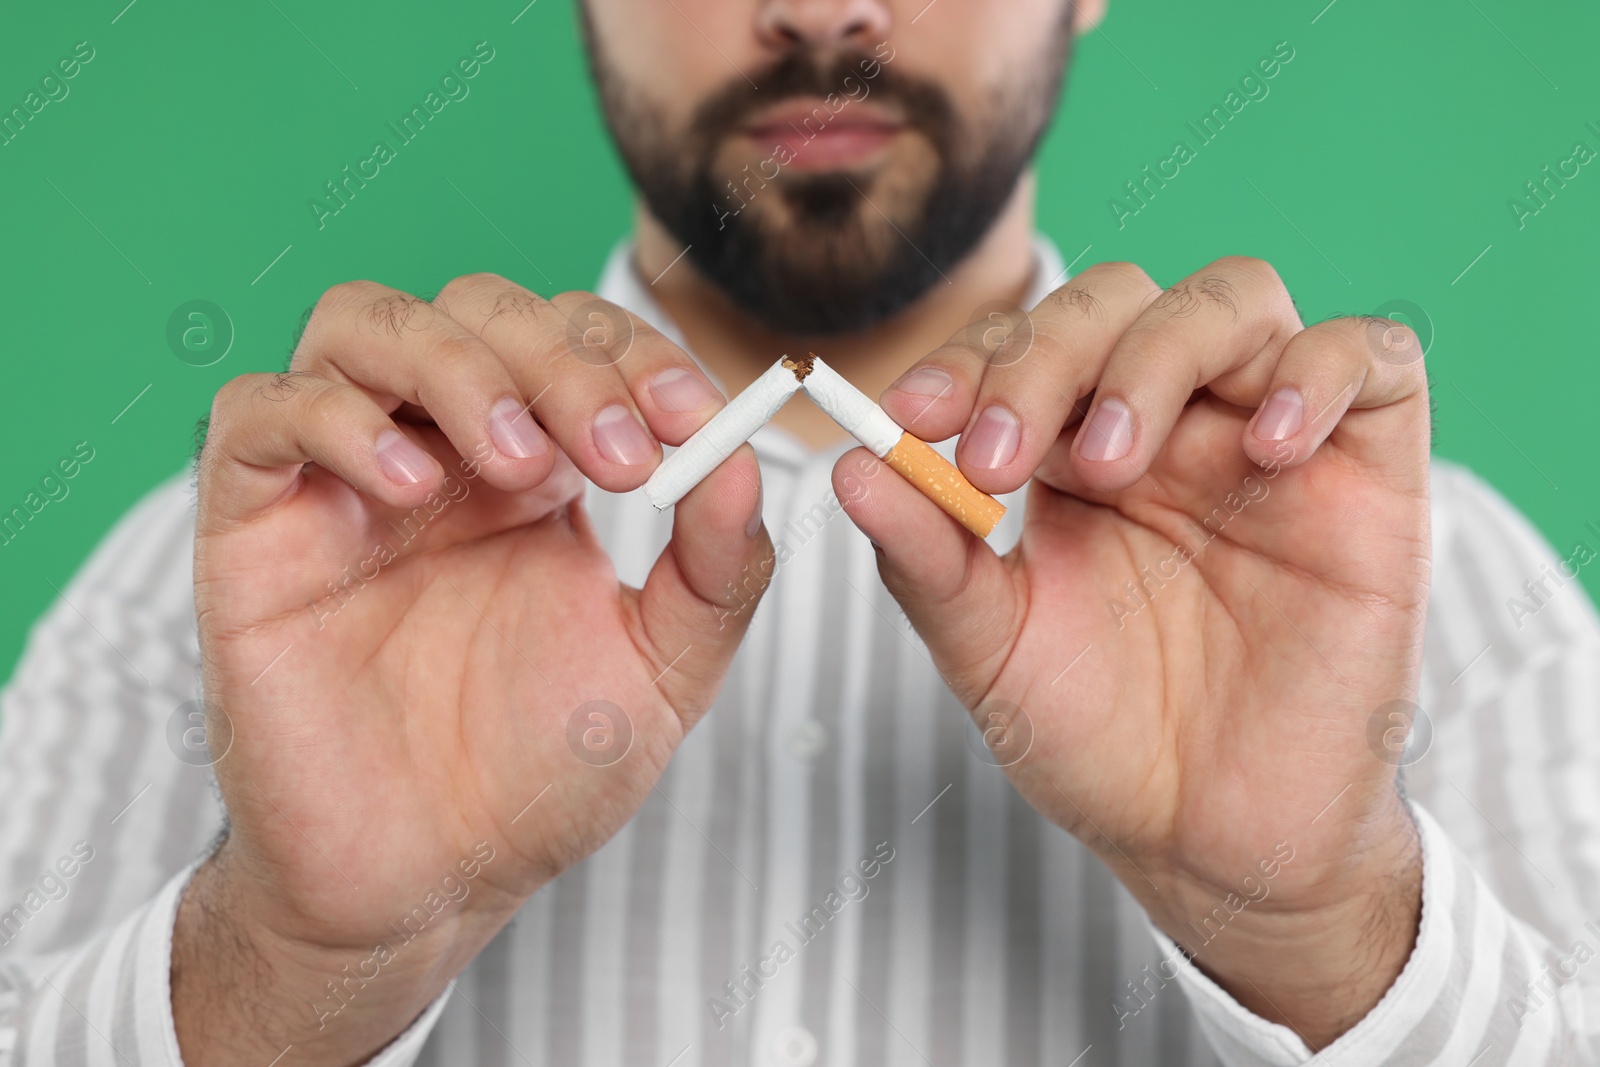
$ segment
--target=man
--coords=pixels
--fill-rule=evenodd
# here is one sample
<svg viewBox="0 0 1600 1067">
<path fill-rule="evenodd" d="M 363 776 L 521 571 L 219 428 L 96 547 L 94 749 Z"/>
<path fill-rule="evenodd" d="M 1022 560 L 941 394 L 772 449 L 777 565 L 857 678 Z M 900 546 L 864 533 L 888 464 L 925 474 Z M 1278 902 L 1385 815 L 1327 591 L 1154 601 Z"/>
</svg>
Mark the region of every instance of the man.
<svg viewBox="0 0 1600 1067">
<path fill-rule="evenodd" d="M 334 287 L 316 305 L 287 375 L 241 376 L 218 394 L 199 464 L 196 513 L 181 482 L 159 490 L 116 530 L 38 629 L 4 706 L 5 856 L 27 895 L 7 928 L 6 1053 L 20 1063 L 355 1064 L 1235 1064 L 1591 1063 L 1597 930 L 1597 620 L 1547 546 L 1481 482 L 1430 460 L 1426 384 L 1415 335 L 1383 320 L 1303 324 L 1268 264 L 1228 256 L 1163 290 L 1131 264 L 1098 264 L 1071 278 L 1032 226 L 1031 152 L 1049 118 L 1074 37 L 1096 24 L 1104 3 L 854 0 L 589 0 L 585 33 L 610 127 L 639 189 L 638 235 L 612 258 L 598 293 L 539 297 L 498 276 L 467 275 L 427 301 L 366 281 Z M 799 400 L 664 516 L 635 493 L 657 463 L 781 353 L 814 350 L 1013 509 L 991 545 L 972 536 Z M 217 827 L 197 741 L 201 705 L 228 830 Z"/>
</svg>

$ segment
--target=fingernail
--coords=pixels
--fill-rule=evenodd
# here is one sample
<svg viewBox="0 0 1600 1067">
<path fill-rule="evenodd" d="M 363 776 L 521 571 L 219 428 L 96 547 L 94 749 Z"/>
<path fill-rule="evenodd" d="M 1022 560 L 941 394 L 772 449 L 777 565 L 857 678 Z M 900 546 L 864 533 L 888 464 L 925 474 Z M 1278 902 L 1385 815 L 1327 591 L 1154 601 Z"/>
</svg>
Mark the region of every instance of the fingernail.
<svg viewBox="0 0 1600 1067">
<path fill-rule="evenodd" d="M 674 412 L 689 412 L 698 411 L 714 399 L 715 395 L 698 376 L 682 368 L 671 368 L 654 376 L 649 383 L 649 389 L 663 409 Z"/>
<path fill-rule="evenodd" d="M 385 475 L 393 482 L 400 485 L 413 485 L 421 482 L 432 474 L 433 462 L 430 456 L 408 438 L 393 429 L 386 429 L 377 437 L 375 445 L 376 458 Z"/>
<path fill-rule="evenodd" d="M 952 377 L 945 371 L 932 367 L 924 367 L 916 370 L 894 382 L 890 388 L 914 395 L 933 397 L 948 395 L 955 389 Z"/>
<path fill-rule="evenodd" d="M 654 444 L 647 432 L 628 408 L 620 404 L 613 404 L 599 411 L 593 422 L 593 439 L 597 448 L 604 457 L 612 462 L 625 465 L 645 464 L 654 454 Z"/>
<path fill-rule="evenodd" d="M 492 442 L 499 451 L 517 459 L 530 458 L 540 455 L 548 449 L 547 438 L 536 425 L 532 416 L 515 397 L 503 397 L 492 406 L 489 418 L 489 431 Z"/>
<path fill-rule="evenodd" d="M 1269 441 L 1282 441 L 1299 432 L 1304 422 L 1304 403 L 1299 391 L 1291 387 L 1284 387 L 1275 392 L 1263 406 L 1257 418 L 1253 432 L 1258 439 Z"/>
<path fill-rule="evenodd" d="M 1087 460 L 1099 462 L 1116 460 L 1128 455 L 1133 442 L 1133 424 L 1130 410 L 1125 403 L 1115 398 L 1107 398 L 1101 402 L 1097 410 L 1085 426 L 1081 436 L 1080 453 Z"/>
<path fill-rule="evenodd" d="M 754 538 L 760 529 L 763 521 L 763 491 L 758 483 L 758 492 L 753 512 L 747 523 L 746 529 L 747 537 Z"/>
<path fill-rule="evenodd" d="M 1010 462 L 1016 455 L 1020 442 L 1020 424 L 1015 415 L 1005 408 L 997 404 L 990 406 L 983 411 L 966 437 L 963 455 L 974 465 L 990 469 L 998 468 Z"/>
</svg>

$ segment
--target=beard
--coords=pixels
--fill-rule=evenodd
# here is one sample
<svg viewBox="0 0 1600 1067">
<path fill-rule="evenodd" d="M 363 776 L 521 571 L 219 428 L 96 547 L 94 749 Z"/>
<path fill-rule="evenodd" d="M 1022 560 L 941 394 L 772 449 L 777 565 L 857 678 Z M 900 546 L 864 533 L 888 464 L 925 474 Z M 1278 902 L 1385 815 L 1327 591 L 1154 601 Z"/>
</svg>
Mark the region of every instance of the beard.
<svg viewBox="0 0 1600 1067">
<path fill-rule="evenodd" d="M 861 53 L 820 56 L 796 49 L 753 77 L 759 93 L 740 75 L 696 107 L 686 127 L 675 130 L 667 117 L 610 64 L 583 6 L 584 34 L 596 87 L 612 137 L 646 208 L 686 250 L 689 261 L 743 313 L 775 332 L 815 337 L 865 330 L 897 314 L 948 278 L 945 274 L 974 250 L 1009 202 L 1051 118 L 1071 52 L 1070 3 L 1043 58 L 1022 81 L 990 95 L 983 113 L 965 117 L 942 85 L 893 69 L 892 61 Z M 898 135 L 886 163 L 869 172 L 772 173 L 776 153 L 759 167 L 735 163 L 729 145 L 753 115 L 789 98 L 845 98 L 841 111 L 866 96 L 897 111 L 911 137 Z"/>
</svg>

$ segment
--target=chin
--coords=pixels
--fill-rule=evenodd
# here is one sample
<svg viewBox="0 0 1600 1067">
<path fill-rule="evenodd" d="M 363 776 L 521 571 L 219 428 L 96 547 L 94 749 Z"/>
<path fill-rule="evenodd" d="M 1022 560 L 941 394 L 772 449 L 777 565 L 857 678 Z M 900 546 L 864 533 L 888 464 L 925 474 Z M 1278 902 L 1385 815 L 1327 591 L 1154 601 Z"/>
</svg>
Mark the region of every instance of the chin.
<svg viewBox="0 0 1600 1067">
<path fill-rule="evenodd" d="M 751 319 L 778 333 L 818 338 L 865 331 L 909 307 L 942 279 L 940 263 L 956 262 L 971 247 L 966 235 L 951 236 L 945 218 L 930 217 L 940 176 L 938 157 L 923 139 L 907 137 L 883 165 L 859 172 L 785 172 L 762 184 L 749 183 L 743 198 L 720 205 L 716 216 L 675 213 L 674 235 L 689 248 L 689 258 L 706 278 Z M 720 168 L 717 179 L 702 179 L 701 190 L 720 180 L 722 189 L 737 188 Z"/>
<path fill-rule="evenodd" d="M 847 218 L 792 215 L 760 227 L 739 242 L 738 269 L 730 270 L 726 261 L 716 280 L 736 305 L 771 329 L 804 336 L 824 336 L 866 330 L 908 302 L 892 295 L 900 286 L 892 280 L 905 271 L 895 245 L 905 243 L 879 215 L 854 212 Z"/>
</svg>

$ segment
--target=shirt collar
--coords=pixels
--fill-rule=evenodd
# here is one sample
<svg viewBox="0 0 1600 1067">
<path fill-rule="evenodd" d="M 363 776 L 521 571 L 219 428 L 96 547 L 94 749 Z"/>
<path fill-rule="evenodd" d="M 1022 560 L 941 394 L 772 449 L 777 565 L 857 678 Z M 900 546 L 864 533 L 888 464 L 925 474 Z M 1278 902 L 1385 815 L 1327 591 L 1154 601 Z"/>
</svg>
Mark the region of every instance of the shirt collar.
<svg viewBox="0 0 1600 1067">
<path fill-rule="evenodd" d="M 680 329 L 664 312 L 645 283 L 634 267 L 635 241 L 629 237 L 618 242 L 608 256 L 596 289 L 597 295 L 641 318 L 699 362 L 685 342 Z M 806 462 L 836 456 L 854 445 L 848 438 L 830 449 L 813 450 L 786 431 L 769 423 L 752 436 L 750 444 L 762 458 L 798 467 Z M 1035 233 L 1031 240 L 1035 265 L 1024 306 L 1031 309 L 1069 277 L 1059 250 L 1047 236 Z M 722 383 L 700 363 L 703 372 L 725 393 Z M 941 443 L 945 452 L 954 444 L 954 440 Z"/>
</svg>

